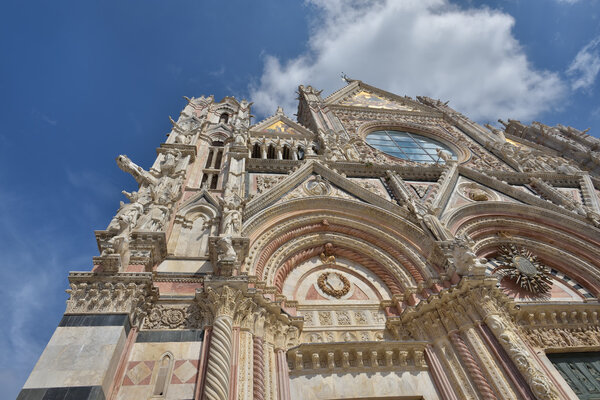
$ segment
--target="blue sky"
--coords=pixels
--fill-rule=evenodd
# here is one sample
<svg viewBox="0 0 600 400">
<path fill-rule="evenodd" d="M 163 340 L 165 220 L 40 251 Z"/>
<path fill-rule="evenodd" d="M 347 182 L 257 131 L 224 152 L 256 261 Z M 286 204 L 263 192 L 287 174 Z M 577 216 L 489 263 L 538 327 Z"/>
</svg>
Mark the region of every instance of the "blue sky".
<svg viewBox="0 0 600 400">
<path fill-rule="evenodd" d="M 168 116 L 176 117 L 186 102 L 181 97 L 214 94 L 217 100 L 229 94 L 255 101 L 254 113 L 259 119 L 274 112 L 279 103 L 289 115 L 294 114 L 294 89 L 300 84 L 310 84 L 328 93 L 341 87 L 340 72 L 404 96 L 428 95 L 450 101 L 450 105 L 481 122 L 510 118 L 565 124 L 600 135 L 600 0 L 525 0 L 483 1 L 414 0 L 366 1 L 316 0 L 306 2 L 286 0 L 256 1 L 129 1 L 4 1 L 0 7 L 0 248 L 2 323 L 0 327 L 0 384 L 8 398 L 15 397 L 63 314 L 68 270 L 88 270 L 97 251 L 93 231 L 105 228 L 122 199 L 119 191 L 136 189 L 134 179 L 119 170 L 114 160 L 118 154 L 126 154 L 145 168 L 151 164 L 170 126 Z"/>
</svg>

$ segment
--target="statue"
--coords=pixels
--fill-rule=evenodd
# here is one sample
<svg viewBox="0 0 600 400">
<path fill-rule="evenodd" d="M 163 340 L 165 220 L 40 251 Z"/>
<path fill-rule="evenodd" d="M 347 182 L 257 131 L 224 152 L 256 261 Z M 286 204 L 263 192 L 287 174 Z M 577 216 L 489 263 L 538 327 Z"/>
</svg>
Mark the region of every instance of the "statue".
<svg viewBox="0 0 600 400">
<path fill-rule="evenodd" d="M 332 243 L 326 243 L 324 247 L 324 252 L 320 253 L 320 258 L 323 264 L 335 264 L 336 260 L 334 253 L 334 247 Z"/>
<path fill-rule="evenodd" d="M 227 235 L 232 235 L 237 234 L 241 231 L 242 225 L 242 217 L 240 211 L 234 208 L 227 208 L 224 212 L 223 233 Z"/>
<path fill-rule="evenodd" d="M 456 273 L 462 276 L 473 275 L 480 275 L 484 274 L 486 267 L 487 259 L 483 258 L 477 258 L 470 246 L 475 242 L 467 236 L 465 235 L 456 238 L 452 248 L 452 260 Z"/>
<path fill-rule="evenodd" d="M 487 128 L 497 136 L 499 141 L 502 142 L 506 142 L 506 140 L 504 132 L 500 130 L 495 128 L 489 124 L 485 124 L 486 129 Z"/>
<path fill-rule="evenodd" d="M 140 215 L 143 214 L 143 207 L 140 203 L 136 202 L 125 204 L 122 200 L 120 203 L 120 207 L 117 213 L 113 218 L 109 224 L 106 230 L 112 233 L 121 233 L 125 231 L 131 231 L 136 224 Z"/>
<path fill-rule="evenodd" d="M 308 180 L 304 185 L 305 190 L 309 195 L 320 196 L 328 195 L 330 191 L 329 185 L 320 175 L 316 175 L 313 179 Z"/>
<path fill-rule="evenodd" d="M 139 220 L 138 224 L 137 229 L 144 231 L 152 231 L 156 232 L 164 229 L 169 210 L 166 206 L 157 204 L 151 204 L 146 214 L 142 216 Z"/>
<path fill-rule="evenodd" d="M 230 235 L 224 236 L 219 238 L 216 243 L 217 247 L 218 259 L 219 262 L 233 262 L 237 260 L 237 255 L 232 243 L 232 239 Z"/>
<path fill-rule="evenodd" d="M 439 158 L 440 159 L 444 161 L 446 163 L 451 163 L 456 161 L 453 159 L 453 155 L 449 152 L 439 148 L 435 150 Z"/>
</svg>

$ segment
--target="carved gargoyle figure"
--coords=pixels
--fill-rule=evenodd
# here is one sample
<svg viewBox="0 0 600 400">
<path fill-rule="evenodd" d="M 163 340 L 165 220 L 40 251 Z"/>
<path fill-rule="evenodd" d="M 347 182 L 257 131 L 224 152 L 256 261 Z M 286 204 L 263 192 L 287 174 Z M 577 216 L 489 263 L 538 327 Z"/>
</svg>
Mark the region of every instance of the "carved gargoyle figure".
<svg viewBox="0 0 600 400">
<path fill-rule="evenodd" d="M 149 184 L 153 185 L 157 183 L 157 178 L 150 173 L 131 161 L 126 155 L 120 155 L 115 159 L 120 169 L 126 172 L 131 174 L 139 185 L 145 184 Z"/>
<path fill-rule="evenodd" d="M 475 275 L 482 275 L 484 272 L 486 267 L 487 259 L 483 258 L 477 258 L 471 247 L 474 243 L 472 239 L 465 235 L 456 237 L 456 238 L 452 246 L 452 264 L 454 265 L 456 273 L 462 276 Z"/>
</svg>

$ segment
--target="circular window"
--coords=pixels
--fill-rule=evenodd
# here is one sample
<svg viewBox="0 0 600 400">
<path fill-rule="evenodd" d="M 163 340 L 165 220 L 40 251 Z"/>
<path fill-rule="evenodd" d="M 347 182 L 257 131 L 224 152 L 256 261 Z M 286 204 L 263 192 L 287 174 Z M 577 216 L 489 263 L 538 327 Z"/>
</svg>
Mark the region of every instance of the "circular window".
<svg viewBox="0 0 600 400">
<path fill-rule="evenodd" d="M 438 163 L 443 164 L 444 160 L 439 157 L 437 153 L 437 149 L 447 152 L 452 155 L 453 160 L 457 159 L 456 154 L 447 146 L 433 139 L 413 133 L 403 131 L 383 130 L 371 132 L 366 138 L 366 142 L 373 147 L 391 156 L 406 160 L 427 163 Z"/>
</svg>

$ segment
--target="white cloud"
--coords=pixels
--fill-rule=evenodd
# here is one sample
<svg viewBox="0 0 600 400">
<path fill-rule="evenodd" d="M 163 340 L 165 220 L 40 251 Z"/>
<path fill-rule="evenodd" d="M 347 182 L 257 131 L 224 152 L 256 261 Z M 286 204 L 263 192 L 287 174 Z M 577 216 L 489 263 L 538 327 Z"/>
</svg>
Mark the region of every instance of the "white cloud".
<svg viewBox="0 0 600 400">
<path fill-rule="evenodd" d="M 477 120 L 494 120 L 500 117 L 504 118 L 529 119 L 557 105 L 566 92 L 566 86 L 556 73 L 534 69 L 511 31 L 515 21 L 510 15 L 484 8 L 461 9 L 452 5 L 446 0 L 397 0 L 367 1 L 311 0 L 310 4 L 316 7 L 320 17 L 311 30 L 307 52 L 289 60 L 282 60 L 267 54 L 262 76 L 258 82 L 250 87 L 252 101 L 258 114 L 268 115 L 274 112 L 277 105 L 283 105 L 288 115 L 295 112 L 295 91 L 298 84 L 309 84 L 328 93 L 342 86 L 339 76 L 342 71 L 351 77 L 398 94 L 412 96 L 425 95 L 450 101 L 450 105 Z"/>
<path fill-rule="evenodd" d="M 567 74 L 571 77 L 571 86 L 573 90 L 584 89 L 582 90 L 590 89 L 594 84 L 600 70 L 600 36 L 591 41 L 579 51 L 567 70 Z"/>
</svg>

